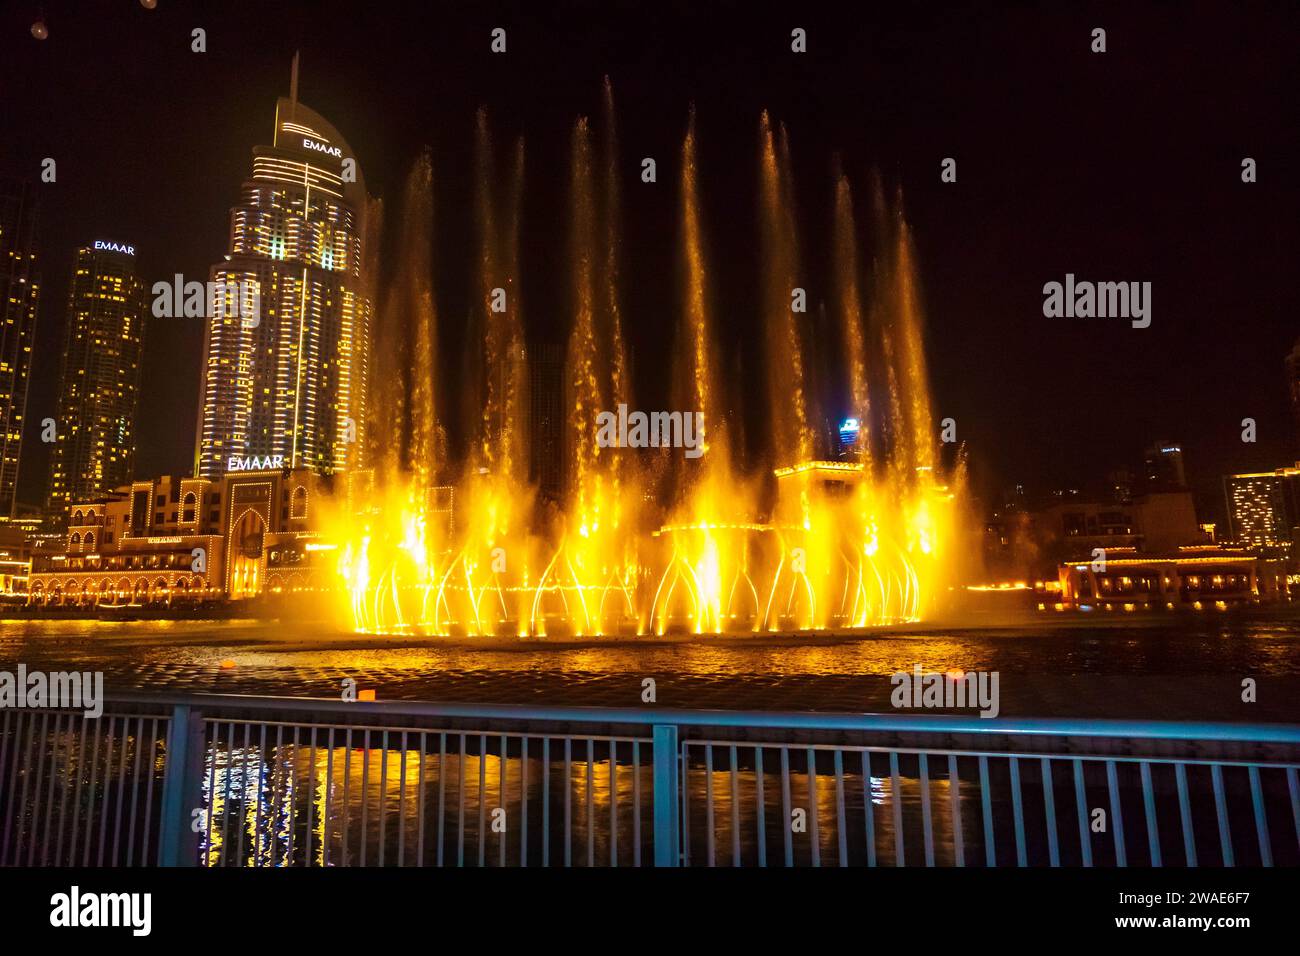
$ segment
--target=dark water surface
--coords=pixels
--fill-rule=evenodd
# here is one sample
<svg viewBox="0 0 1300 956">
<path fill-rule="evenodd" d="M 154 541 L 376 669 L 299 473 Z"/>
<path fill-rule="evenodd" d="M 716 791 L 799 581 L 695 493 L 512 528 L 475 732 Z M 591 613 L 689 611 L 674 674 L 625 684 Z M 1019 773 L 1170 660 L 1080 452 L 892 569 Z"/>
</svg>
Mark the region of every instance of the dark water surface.
<svg viewBox="0 0 1300 956">
<path fill-rule="evenodd" d="M 337 696 L 344 677 L 376 690 L 379 698 L 622 706 L 638 706 L 644 677 L 654 678 L 659 706 L 720 708 L 864 711 L 890 709 L 890 674 L 899 671 L 997 671 L 1003 715 L 1151 716 L 1187 719 L 1300 720 L 1300 621 L 1210 614 L 1153 620 L 1058 618 L 1012 627 L 976 629 L 921 628 L 851 638 L 816 636 L 666 640 L 492 643 L 344 634 L 298 625 L 255 621 L 185 622 L 0 621 L 0 668 L 102 670 L 108 687 L 181 691 Z M 1258 683 L 1257 703 L 1241 701 L 1243 679 Z"/>
<path fill-rule="evenodd" d="M 641 707 L 643 679 L 654 678 L 658 707 L 892 712 L 889 675 L 897 671 L 997 671 L 1002 715 L 1131 717 L 1300 723 L 1300 622 L 1208 615 L 1155 621 L 1058 619 L 1008 628 L 913 630 L 867 636 L 495 644 L 361 636 L 250 621 L 101 623 L 68 621 L 0 621 L 0 669 L 100 670 L 110 688 L 337 697 L 344 677 L 389 699 Z M 1223 862 L 1230 849 L 1239 864 L 1254 865 L 1269 842 L 1278 863 L 1296 864 L 1295 770 L 1262 770 L 1257 805 L 1246 769 L 1227 765 L 1221 783 L 1225 829 L 1209 767 L 1194 764 L 1180 782 L 1172 765 L 1079 760 L 932 755 L 931 762 L 887 746 L 712 742 L 684 741 L 683 849 L 692 863 L 952 863 L 1013 865 L 1019 859 L 1079 863 L 1085 850 L 1104 865 L 1124 849 L 1131 864 L 1190 862 L 1189 845 L 1209 866 Z M 250 865 L 384 863 L 637 863 L 652 854 L 650 740 L 407 728 L 365 730 L 216 719 L 207 724 L 202 807 L 208 824 L 199 852 L 209 865 Z M 14 713 L 4 722 L 8 771 L 0 820 L 0 863 L 72 859 L 145 860 L 155 848 L 165 722 L 132 716 L 82 723 L 46 714 Z M 1097 806 L 1129 825 L 1091 836 L 1081 810 Z M 1256 681 L 1257 702 L 1242 701 L 1242 680 Z M 785 824 L 793 814 L 807 818 L 806 831 Z M 1150 800 L 1139 777 L 1151 773 Z"/>
</svg>

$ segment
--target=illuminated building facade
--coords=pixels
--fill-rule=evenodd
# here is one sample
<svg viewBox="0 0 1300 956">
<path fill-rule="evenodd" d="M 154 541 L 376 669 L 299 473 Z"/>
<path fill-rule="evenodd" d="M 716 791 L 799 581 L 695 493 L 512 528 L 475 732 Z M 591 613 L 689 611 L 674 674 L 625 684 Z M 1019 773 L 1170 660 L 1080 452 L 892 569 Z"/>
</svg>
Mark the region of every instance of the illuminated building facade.
<svg viewBox="0 0 1300 956">
<path fill-rule="evenodd" d="M 321 496 L 330 493 L 331 480 L 307 468 L 239 471 L 214 480 L 190 477 L 166 477 L 134 482 L 95 497 L 71 502 L 66 520 L 67 532 L 61 547 L 33 555 L 27 581 L 27 602 L 38 607 L 180 606 L 223 600 L 242 600 L 270 593 L 306 590 L 331 577 L 333 570 L 319 571 L 331 558 L 329 546 L 316 543 L 310 524 Z"/>
<path fill-rule="evenodd" d="M 294 98 L 278 100 L 273 145 L 253 149 L 253 171 L 231 213 L 229 249 L 224 261 L 211 268 L 210 279 L 218 289 L 255 288 L 258 310 L 251 316 L 232 308 L 210 308 L 206 333 L 196 443 L 196 475 L 212 479 L 231 469 L 230 461 L 281 459 L 287 468 L 307 467 L 324 474 L 356 467 L 365 444 L 365 399 L 369 385 L 371 304 L 364 290 L 362 270 L 367 198 L 363 179 L 347 143 L 329 123 Z"/>
<path fill-rule="evenodd" d="M 66 519 L 71 502 L 91 499 L 131 480 L 135 445 L 134 424 L 138 405 L 146 315 L 145 287 L 136 274 L 135 247 L 128 244 L 99 239 L 77 250 L 63 348 L 46 513 L 57 524 Z"/>
<path fill-rule="evenodd" d="M 0 521 L 11 518 L 15 512 L 16 487 L 20 461 L 40 286 L 36 265 L 35 242 L 38 208 L 35 190 L 28 182 L 0 177 Z"/>
<path fill-rule="evenodd" d="M 1284 561 L 1262 558 L 1250 551 L 1212 547 L 1180 549 L 1176 556 L 1107 559 L 1104 569 L 1092 563 L 1066 564 L 1059 571 L 1061 603 L 1056 606 L 1106 611 L 1171 610 L 1183 608 L 1206 610 L 1244 603 L 1267 603 L 1291 600 Z"/>
<path fill-rule="evenodd" d="M 856 417 L 847 417 L 840 421 L 836 429 L 836 459 L 841 460 L 856 460 L 860 454 L 860 440 L 863 429 L 862 423 Z"/>
<path fill-rule="evenodd" d="M 1300 522 L 1300 462 L 1294 467 L 1279 468 L 1272 472 L 1250 473 L 1225 476 L 1223 480 L 1229 525 L 1229 539 L 1258 547 L 1290 546 L 1293 539 L 1293 531 Z"/>
</svg>

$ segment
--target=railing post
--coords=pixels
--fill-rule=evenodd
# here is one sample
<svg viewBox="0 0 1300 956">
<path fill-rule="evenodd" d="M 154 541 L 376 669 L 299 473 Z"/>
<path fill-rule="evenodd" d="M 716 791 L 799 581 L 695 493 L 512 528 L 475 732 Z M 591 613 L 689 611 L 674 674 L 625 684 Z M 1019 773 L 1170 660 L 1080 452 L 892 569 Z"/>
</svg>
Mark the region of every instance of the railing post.
<svg viewBox="0 0 1300 956">
<path fill-rule="evenodd" d="M 674 725 L 654 725 L 653 730 L 653 802 L 654 824 L 654 854 L 656 867 L 678 867 L 680 852 L 679 825 L 680 789 L 678 767 L 678 728 Z"/>
<path fill-rule="evenodd" d="M 198 866 L 199 835 L 192 828 L 193 810 L 201 808 L 204 758 L 203 724 L 201 712 L 187 704 L 180 704 L 173 707 L 167 739 L 164 770 L 158 864 L 165 867 Z"/>
</svg>

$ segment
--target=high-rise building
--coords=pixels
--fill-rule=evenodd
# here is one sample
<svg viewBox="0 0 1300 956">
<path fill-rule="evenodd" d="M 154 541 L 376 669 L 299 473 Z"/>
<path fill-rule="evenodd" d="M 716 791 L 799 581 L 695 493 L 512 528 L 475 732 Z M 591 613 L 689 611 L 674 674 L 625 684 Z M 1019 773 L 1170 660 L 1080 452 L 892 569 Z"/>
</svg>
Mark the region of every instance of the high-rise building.
<svg viewBox="0 0 1300 956">
<path fill-rule="evenodd" d="M 38 208 L 35 190 L 29 182 L 0 177 L 0 521 L 14 517 L 20 461 L 40 286 L 36 263 L 35 245 Z"/>
<path fill-rule="evenodd" d="M 253 148 L 252 177 L 242 185 L 239 202 L 231 211 L 229 253 L 209 274 L 215 289 L 254 289 L 259 307 L 252 317 L 230 308 L 210 310 L 206 332 L 196 444 L 196 475 L 210 479 L 246 467 L 308 467 L 323 475 L 356 467 L 365 444 L 365 400 L 369 385 L 371 308 L 362 277 L 367 197 L 361 172 L 346 141 L 324 118 L 296 101 L 296 79 L 291 97 L 278 99 L 272 145 Z"/>
<path fill-rule="evenodd" d="M 1133 470 L 1124 464 L 1108 471 L 1106 475 L 1106 494 L 1113 502 L 1126 505 L 1132 502 L 1135 484 Z"/>
<path fill-rule="evenodd" d="M 566 437 L 565 349 L 561 344 L 545 343 L 528 348 L 529 385 L 527 431 L 530 444 L 530 480 L 535 483 L 544 498 L 557 502 L 563 493 L 566 476 L 565 466 L 569 453 Z"/>
<path fill-rule="evenodd" d="M 1261 547 L 1287 546 L 1293 541 L 1293 530 L 1300 525 L 1300 462 L 1294 467 L 1286 467 L 1270 472 L 1229 475 L 1223 478 L 1229 526 L 1229 538 L 1234 541 Z"/>
<path fill-rule="evenodd" d="M 72 501 L 89 500 L 132 479 L 135 444 L 135 418 L 138 406 L 146 312 L 145 287 L 136 274 L 135 246 L 113 241 L 98 240 L 77 250 L 71 282 L 57 401 L 55 440 L 51 459 L 47 515 L 56 521 L 66 520 L 67 507 Z"/>
<path fill-rule="evenodd" d="M 1145 450 L 1144 461 L 1145 490 L 1152 492 L 1175 491 L 1185 489 L 1187 485 L 1182 450 L 1179 443 L 1161 440 Z"/>
</svg>

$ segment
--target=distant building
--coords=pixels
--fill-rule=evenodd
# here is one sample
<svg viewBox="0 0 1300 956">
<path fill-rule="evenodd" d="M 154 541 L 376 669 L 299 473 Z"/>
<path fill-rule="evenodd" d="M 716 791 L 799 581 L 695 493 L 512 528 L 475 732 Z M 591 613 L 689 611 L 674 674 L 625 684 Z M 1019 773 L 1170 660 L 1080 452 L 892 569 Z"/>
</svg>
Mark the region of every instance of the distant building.
<svg viewBox="0 0 1300 956">
<path fill-rule="evenodd" d="M 71 285 L 58 389 L 55 440 L 52 448 L 46 514 L 57 523 L 67 518 L 70 503 L 92 499 L 131 480 L 135 447 L 135 420 L 138 406 L 146 316 L 145 287 L 136 274 L 135 247 L 118 241 L 97 240 L 77 250 Z"/>
<path fill-rule="evenodd" d="M 1256 552 L 1212 547 L 1181 549 L 1177 555 L 1107 558 L 1104 567 L 1094 562 L 1065 563 L 1059 570 L 1061 606 L 1091 610 L 1116 611 L 1226 608 L 1232 605 L 1290 600 L 1285 561 L 1261 558 Z"/>
<path fill-rule="evenodd" d="M 1140 540 L 1136 517 L 1132 507 L 1108 501 L 1089 501 L 1076 498 L 1056 502 L 1033 513 L 1035 536 L 1043 549 L 1047 551 L 1053 561 L 1087 557 L 1094 548 L 1136 550 Z"/>
<path fill-rule="evenodd" d="M 494 471 L 503 471 L 514 477 L 526 475 L 531 467 L 531 453 L 526 444 L 518 439 L 518 429 L 522 426 L 527 437 L 528 400 L 527 351 L 522 345 L 510 344 L 499 357 L 490 355 L 484 341 L 470 341 L 471 354 L 462 387 L 465 397 L 468 432 L 480 444 L 476 450 L 479 467 Z"/>
<path fill-rule="evenodd" d="M 369 386 L 372 306 L 364 291 L 363 262 L 367 193 L 351 148 L 334 127 L 295 99 L 281 98 L 277 103 L 273 144 L 253 149 L 253 170 L 231 212 L 229 249 L 224 261 L 212 267 L 210 279 L 216 288 L 256 290 L 257 315 L 249 318 L 233 308 L 210 308 L 205 340 L 196 446 L 196 474 L 214 480 L 227 470 L 231 459 L 280 457 L 289 468 L 308 467 L 324 475 L 359 466 L 358 454 L 365 446 L 365 401 Z"/>
<path fill-rule="evenodd" d="M 866 440 L 866 427 L 857 417 L 846 417 L 839 422 L 835 432 L 835 453 L 834 457 L 838 460 L 858 460 L 861 455 L 861 449 Z"/>
<path fill-rule="evenodd" d="M 1282 467 L 1271 472 L 1249 473 L 1224 476 L 1223 481 L 1228 521 L 1228 538 L 1233 541 L 1258 547 L 1290 546 L 1294 538 L 1294 530 L 1300 523 L 1300 462 L 1294 467 Z"/>
<path fill-rule="evenodd" d="M 36 259 L 37 196 L 31 184 L 21 180 L 0 177 L 0 521 L 14 517 L 16 510 L 16 489 L 20 463 L 40 288 Z"/>
<path fill-rule="evenodd" d="M 1004 490 L 1001 495 L 1001 503 L 987 515 L 983 528 L 982 548 L 985 571 L 1000 577 L 1028 577 L 1028 569 L 1034 564 L 1037 548 L 1033 538 L 1031 516 L 1024 487 L 1018 484 Z"/>
<path fill-rule="evenodd" d="M 1133 471 L 1127 467 L 1122 467 L 1111 470 L 1106 476 L 1108 492 L 1116 503 L 1127 504 L 1131 502 L 1134 492 L 1135 483 Z"/>
<path fill-rule="evenodd" d="M 527 349 L 529 382 L 527 434 L 530 445 L 530 480 L 536 484 L 542 497 L 557 502 L 562 496 L 566 477 L 565 464 L 567 459 L 566 430 L 567 415 L 565 377 L 565 349 L 557 344 L 539 344 Z"/>
<path fill-rule="evenodd" d="M 1191 492 L 1184 490 L 1150 491 L 1133 499 L 1133 510 L 1138 531 L 1141 536 L 1141 551 L 1148 553 L 1171 553 L 1180 548 L 1211 543 L 1198 521 Z"/>
<path fill-rule="evenodd" d="M 1186 477 L 1181 446 L 1177 443 L 1165 441 L 1158 441 L 1145 451 L 1144 460 L 1144 483 L 1146 491 L 1157 492 L 1179 491 L 1187 488 Z"/>
<path fill-rule="evenodd" d="M 1145 450 L 1141 468 L 1122 465 L 1106 472 L 1104 484 L 1056 489 L 1037 507 L 1030 504 L 1022 486 L 1004 494 L 1004 503 L 985 525 L 983 547 L 986 565 L 1004 578 L 1052 578 L 1061 564 L 1089 558 L 1099 548 L 1110 557 L 1169 555 L 1187 547 L 1199 547 L 1213 543 L 1213 527 L 1208 533 L 1198 521 L 1193 495 L 1187 486 L 1181 444 L 1160 440 Z"/>
<path fill-rule="evenodd" d="M 1127 503 L 1085 500 L 1081 498 L 1064 499 L 1032 513 L 1035 573 L 1049 574 L 1059 563 L 1093 558 L 1094 549 L 1101 549 L 1109 556 L 1170 554 L 1181 548 L 1206 544 L 1208 540 L 1198 523 L 1191 492 L 1179 491 L 1137 495 Z"/>
</svg>

